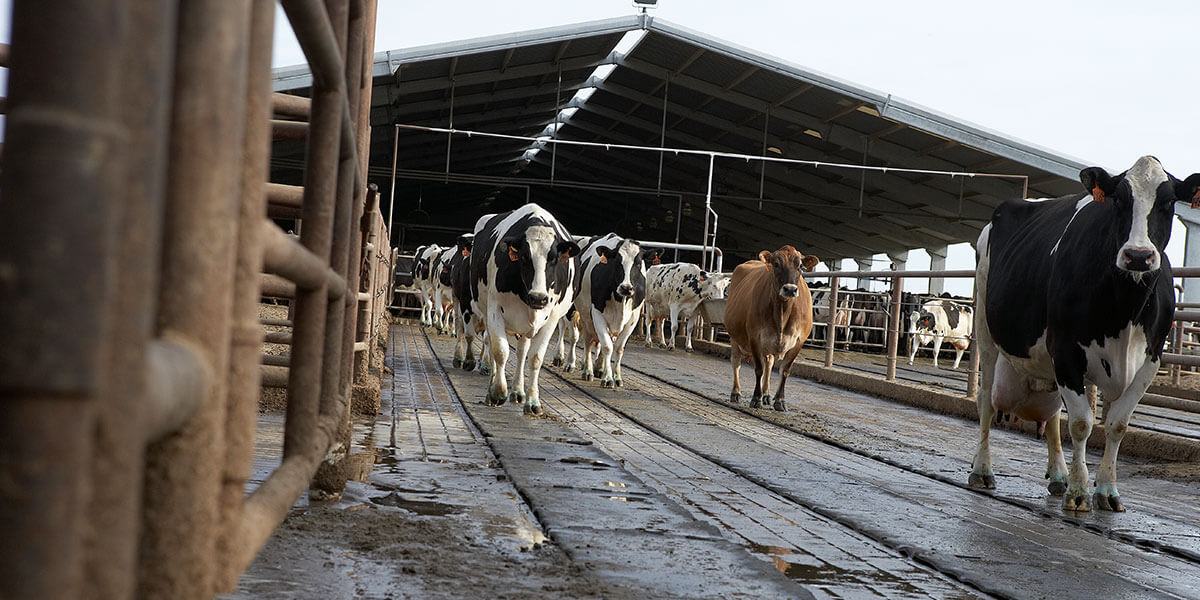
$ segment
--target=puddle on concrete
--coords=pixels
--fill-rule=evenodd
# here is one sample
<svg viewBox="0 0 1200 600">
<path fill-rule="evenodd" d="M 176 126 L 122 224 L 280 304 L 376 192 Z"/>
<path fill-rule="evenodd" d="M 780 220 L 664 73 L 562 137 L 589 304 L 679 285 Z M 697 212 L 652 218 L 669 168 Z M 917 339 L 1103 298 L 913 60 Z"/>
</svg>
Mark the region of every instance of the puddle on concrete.
<svg viewBox="0 0 1200 600">
<path fill-rule="evenodd" d="M 634 496 L 607 496 L 606 498 L 613 501 L 626 502 L 634 502 L 647 503 L 650 501 L 645 498 L 638 497 Z"/>
<path fill-rule="evenodd" d="M 571 444 L 583 446 L 588 446 L 593 445 L 593 442 L 589 440 L 583 440 L 560 437 L 543 437 L 547 441 Z"/>
<path fill-rule="evenodd" d="M 598 467 L 606 468 L 610 468 L 613 466 L 600 460 L 583 457 L 571 456 L 573 457 L 567 457 L 560 459 L 560 462 L 572 464 L 586 464 Z"/>
<path fill-rule="evenodd" d="M 603 483 L 611 487 L 627 488 L 628 484 L 621 482 L 607 481 Z"/>
<path fill-rule="evenodd" d="M 380 505 L 400 508 L 418 514 L 426 516 L 442 516 L 463 513 L 464 507 L 430 501 L 407 499 L 395 492 L 381 496 L 374 496 L 369 498 L 371 502 Z"/>
<path fill-rule="evenodd" d="M 764 545 L 746 541 L 745 544 L 751 552 L 767 556 L 778 570 L 790 579 L 802 583 L 838 589 L 866 587 L 876 590 L 892 590 L 919 593 L 920 589 L 896 575 L 882 570 L 853 570 L 843 569 L 819 560 L 809 555 L 796 554 L 792 548 Z"/>
</svg>

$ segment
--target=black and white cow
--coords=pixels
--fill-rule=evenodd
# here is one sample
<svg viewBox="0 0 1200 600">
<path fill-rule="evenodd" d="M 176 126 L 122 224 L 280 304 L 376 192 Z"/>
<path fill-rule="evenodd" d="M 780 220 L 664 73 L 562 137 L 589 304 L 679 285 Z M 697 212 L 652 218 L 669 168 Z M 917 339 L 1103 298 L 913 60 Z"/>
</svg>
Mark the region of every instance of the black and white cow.
<svg viewBox="0 0 1200 600">
<path fill-rule="evenodd" d="M 685 350 L 692 353 L 692 331 L 698 319 L 700 306 L 705 299 L 723 299 L 729 284 L 729 278 L 719 274 L 711 275 L 695 264 L 685 263 L 651 265 L 647 271 L 645 341 L 647 347 L 651 347 L 653 329 L 657 330 L 659 343 L 669 350 L 674 350 L 678 333 L 678 324 L 681 318 L 686 322 Z M 671 336 L 668 341 L 664 335 L 665 320 L 669 317 L 671 324 Z"/>
<path fill-rule="evenodd" d="M 591 380 L 595 374 L 601 377 L 601 387 L 621 387 L 621 361 L 628 338 L 636 328 L 645 301 L 647 263 L 657 256 L 658 251 L 654 249 L 643 250 L 637 242 L 611 233 L 590 241 L 580 254 L 580 270 L 574 303 L 575 309 L 580 312 L 579 327 L 585 341 L 584 362 L 582 372 L 584 380 Z M 595 367 L 594 355 L 599 352 L 600 368 Z"/>
<path fill-rule="evenodd" d="M 1164 171 L 1157 158 L 1141 157 L 1125 172 L 1113 177 L 1097 166 L 1082 170 L 1079 177 L 1088 193 L 1039 201 L 1008 201 L 998 208 L 978 239 L 976 330 L 983 377 L 978 400 L 981 434 L 968 483 L 975 487 L 995 488 L 989 448 L 989 427 L 997 410 L 1032 421 L 1047 420 L 1049 491 L 1064 495 L 1063 510 L 1088 511 L 1093 500 L 1098 509 L 1123 511 L 1116 484 L 1116 458 L 1131 415 L 1156 373 L 1174 309 L 1171 267 L 1164 252 L 1169 239 L 1176 201 L 1200 201 L 1200 173 L 1181 182 Z M 1095 420 L 1085 392 L 1085 383 L 1094 383 L 1105 396 L 1105 449 L 1096 477 L 1094 496 L 1089 500 L 1086 444 Z M 1063 456 L 1059 428 L 1059 405 L 1066 404 L 1074 455 L 1069 471 Z"/>
<path fill-rule="evenodd" d="M 509 212 L 481 217 L 474 228 L 474 249 L 471 254 L 471 312 L 483 318 L 488 336 L 488 359 L 491 363 L 492 377 L 486 400 L 489 405 L 498 406 L 508 401 L 523 402 L 526 414 L 541 414 L 538 378 L 547 346 L 555 325 L 570 308 L 576 261 L 571 259 L 579 253 L 579 246 L 554 216 L 536 204 L 531 203 Z M 516 337 L 517 367 L 513 391 L 509 391 L 505 368 L 509 350 L 508 339 L 510 335 Z M 525 369 L 529 370 L 529 383 L 526 387 Z M 531 349 L 533 354 L 526 365 Z"/>
<path fill-rule="evenodd" d="M 434 276 L 432 264 L 443 249 L 434 243 L 434 245 L 417 247 L 415 253 L 413 273 L 414 285 L 418 291 L 421 299 L 421 309 L 420 324 L 424 326 L 433 325 L 434 309 Z"/>
<path fill-rule="evenodd" d="M 457 247 L 447 247 L 437 254 L 431 264 L 431 268 L 433 283 L 433 324 L 439 334 L 450 334 L 453 328 L 454 312 L 453 308 L 454 300 L 451 273 L 451 261 L 458 251 Z"/>
<path fill-rule="evenodd" d="M 477 334 L 482 333 L 482 319 L 475 318 L 471 311 L 470 282 L 470 258 L 473 239 L 473 234 L 464 234 L 457 238 L 453 256 L 448 261 L 450 285 L 454 300 L 453 307 L 456 342 L 453 365 L 471 371 L 475 366 L 473 341 Z"/>
<path fill-rule="evenodd" d="M 815 283 L 809 285 L 812 297 L 814 330 L 810 339 L 824 341 L 829 322 L 830 308 L 829 304 L 831 292 L 827 283 Z M 836 344 L 839 334 L 848 346 L 849 340 L 849 328 L 850 320 L 848 287 L 842 286 L 838 289 L 837 305 L 834 311 L 833 327 L 834 331 L 833 343 Z"/>
<path fill-rule="evenodd" d="M 958 368 L 964 352 L 969 346 L 974 318 L 972 308 L 945 299 L 935 299 L 927 302 L 909 315 L 910 325 L 909 333 L 912 338 L 908 364 L 912 365 L 919 347 L 930 343 L 934 343 L 933 356 L 933 364 L 936 369 L 943 341 L 948 340 L 957 352 L 953 369 Z"/>
</svg>

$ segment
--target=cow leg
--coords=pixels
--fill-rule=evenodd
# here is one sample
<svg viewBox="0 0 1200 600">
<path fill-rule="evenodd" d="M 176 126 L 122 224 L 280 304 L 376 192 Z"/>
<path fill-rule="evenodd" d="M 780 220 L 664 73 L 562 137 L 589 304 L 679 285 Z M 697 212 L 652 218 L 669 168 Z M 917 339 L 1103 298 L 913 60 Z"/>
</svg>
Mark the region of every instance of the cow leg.
<svg viewBox="0 0 1200 600">
<path fill-rule="evenodd" d="M 689 353 L 695 352 L 692 343 L 693 328 L 698 315 L 693 315 L 686 320 L 685 331 L 685 351 Z"/>
<path fill-rule="evenodd" d="M 768 404 L 771 402 L 770 387 L 770 381 L 775 359 L 774 354 L 765 354 L 763 361 L 763 367 L 760 375 L 761 381 L 760 386 L 761 394 L 757 407 L 752 400 L 751 408 L 759 408 L 764 404 Z"/>
<path fill-rule="evenodd" d="M 474 344 L 475 338 L 481 333 L 476 330 L 474 323 L 469 323 L 465 317 L 460 319 L 462 330 L 464 337 L 464 359 L 462 364 L 462 368 L 467 371 L 473 371 L 476 365 L 474 350 Z"/>
<path fill-rule="evenodd" d="M 1098 509 L 1119 512 L 1126 510 L 1120 500 L 1116 482 L 1116 461 L 1120 444 L 1127 431 L 1130 418 L 1132 413 L 1152 381 L 1160 365 L 1159 361 L 1146 361 L 1135 375 L 1134 379 L 1116 401 L 1110 402 L 1106 395 L 1104 404 L 1105 450 L 1096 474 L 1094 501 Z"/>
<path fill-rule="evenodd" d="M 676 344 L 676 339 L 678 335 L 678 321 L 680 309 L 677 305 L 673 304 L 670 308 L 671 336 L 667 344 L 667 349 L 674 352 Z"/>
<path fill-rule="evenodd" d="M 613 387 L 618 388 L 622 386 L 621 363 L 625 347 L 628 339 L 636 328 L 637 320 L 631 320 L 619 334 L 614 346 L 613 373 Z"/>
<path fill-rule="evenodd" d="M 666 320 L 667 318 L 665 315 L 655 316 L 655 325 L 658 335 L 658 344 L 660 348 L 666 348 L 667 344 L 665 333 Z"/>
<path fill-rule="evenodd" d="M 488 346 L 489 352 L 488 361 L 491 366 L 491 380 L 486 400 L 489 406 L 502 406 L 508 399 L 508 389 L 505 372 L 509 349 L 502 319 L 497 310 L 489 307 L 488 320 Z"/>
<path fill-rule="evenodd" d="M 613 349 L 613 341 L 609 333 L 606 321 L 602 312 L 591 308 L 593 326 L 599 345 L 599 367 L 602 371 L 601 376 L 601 388 L 613 388 L 614 384 L 611 360 Z"/>
<path fill-rule="evenodd" d="M 531 340 L 524 338 L 532 354 L 530 358 L 529 373 L 529 383 L 526 388 L 524 410 L 525 415 L 542 415 L 542 406 L 540 401 L 539 384 L 539 378 L 544 356 L 548 347 L 550 338 L 553 333 L 553 328 L 545 326 Z"/>
<path fill-rule="evenodd" d="M 733 371 L 733 381 L 730 396 L 730 402 L 734 404 L 739 404 L 741 399 L 740 386 L 740 369 L 744 356 L 737 344 L 731 341 L 730 348 L 730 355 Z"/>
<path fill-rule="evenodd" d="M 642 324 L 644 335 L 644 341 L 645 347 L 649 348 L 652 347 L 652 340 L 653 316 L 648 304 L 643 313 L 642 320 Z"/>
<path fill-rule="evenodd" d="M 570 343 L 563 367 L 564 372 L 571 372 L 575 367 L 577 358 L 576 353 L 576 349 L 580 335 L 579 328 L 572 322 L 568 322 L 567 328 L 570 334 Z"/>
<path fill-rule="evenodd" d="M 795 347 L 788 352 L 784 357 L 780 365 L 780 381 L 774 398 L 773 407 L 775 411 L 786 411 L 785 392 L 785 387 L 789 377 L 791 368 L 799 353 L 803 344 L 803 340 L 799 340 Z"/>
<path fill-rule="evenodd" d="M 458 368 L 462 367 L 464 358 L 464 349 L 465 331 L 461 319 L 455 320 L 455 347 L 453 361 L 453 367 Z"/>
<path fill-rule="evenodd" d="M 749 407 L 755 409 L 760 408 L 762 403 L 762 392 L 763 394 L 762 383 L 763 363 L 759 351 L 753 350 L 751 356 L 755 371 L 755 387 Z"/>
<path fill-rule="evenodd" d="M 1066 493 L 1068 486 L 1067 482 L 1069 474 L 1063 453 L 1060 426 L 1061 420 L 1060 411 L 1056 411 L 1046 422 L 1045 428 L 1048 454 L 1048 460 L 1046 478 L 1049 482 L 1047 488 L 1051 495 L 1060 496 Z"/>
<path fill-rule="evenodd" d="M 525 375 L 526 363 L 529 353 L 531 342 L 529 337 L 523 335 L 516 340 L 515 346 L 517 350 L 516 359 L 516 370 L 513 385 L 508 394 L 508 400 L 515 405 L 519 404 L 525 405 L 528 397 L 525 389 Z M 543 326 L 543 331 L 547 328 Z M 540 360 L 538 363 L 540 369 Z"/>
<path fill-rule="evenodd" d="M 1063 504 L 1064 510 L 1086 512 L 1091 510 L 1088 494 L 1088 469 L 1086 463 L 1086 443 L 1091 432 L 1094 420 L 1094 414 L 1087 401 L 1086 393 L 1076 392 L 1060 382 L 1059 390 L 1067 409 L 1069 430 L 1072 439 L 1073 455 L 1068 478 L 1068 485 Z M 1105 456 L 1109 456 L 1106 448 Z"/>
<path fill-rule="evenodd" d="M 965 346 L 960 348 L 958 345 L 954 345 L 956 352 L 956 356 L 954 364 L 952 368 L 956 371 L 959 367 L 961 360 L 966 348 Z"/>
<path fill-rule="evenodd" d="M 912 334 L 910 337 L 910 355 L 908 361 L 908 365 L 913 365 L 918 347 L 916 336 L 916 334 Z"/>
<path fill-rule="evenodd" d="M 938 362 L 939 360 L 940 352 L 944 337 L 939 333 L 934 335 L 933 364 L 934 368 L 939 368 Z"/>
<path fill-rule="evenodd" d="M 991 422 L 996 419 L 996 407 L 992 405 L 991 395 L 996 376 L 996 360 L 1000 359 L 1000 353 L 991 337 L 985 303 L 978 299 L 988 297 L 988 267 L 991 260 L 985 252 L 976 269 L 976 312 L 974 312 L 974 330 L 977 336 L 976 347 L 979 354 L 979 389 L 976 393 L 976 406 L 979 411 L 979 443 L 976 449 L 976 454 L 971 462 L 971 474 L 967 476 L 967 484 L 973 487 L 980 487 L 996 490 L 996 476 L 991 469 L 991 451 L 989 439 L 991 431 Z M 987 247 L 981 241 L 980 247 Z M 914 337 L 913 344 L 918 341 Z"/>
</svg>

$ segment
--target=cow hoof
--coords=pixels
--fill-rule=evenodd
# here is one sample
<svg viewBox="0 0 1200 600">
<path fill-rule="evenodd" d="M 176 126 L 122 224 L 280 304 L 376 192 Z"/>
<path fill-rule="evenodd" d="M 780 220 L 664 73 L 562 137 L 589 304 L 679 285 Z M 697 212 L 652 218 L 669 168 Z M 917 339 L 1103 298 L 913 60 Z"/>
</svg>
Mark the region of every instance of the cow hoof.
<svg viewBox="0 0 1200 600">
<path fill-rule="evenodd" d="M 758 395 L 753 395 L 749 407 L 752 409 L 757 409 L 761 408 L 762 404 L 762 396 Z"/>
<path fill-rule="evenodd" d="M 528 416 L 537 416 L 542 414 L 542 408 L 539 402 L 538 404 L 525 404 L 523 410 L 524 414 Z"/>
<path fill-rule="evenodd" d="M 1115 495 L 1107 495 L 1096 491 L 1093 496 L 1093 501 L 1097 509 L 1115 512 L 1125 512 L 1125 508 L 1120 501 L 1119 496 Z"/>
<path fill-rule="evenodd" d="M 598 368 L 594 368 L 592 372 L 594 377 L 602 377 L 603 375 L 603 370 Z"/>
<path fill-rule="evenodd" d="M 473 359 L 469 359 L 462 362 L 461 368 L 466 371 L 472 371 L 475 369 L 476 363 Z"/>
<path fill-rule="evenodd" d="M 731 392 L 729 399 L 730 403 L 735 404 L 740 404 L 741 394 L 737 392 Z"/>
<path fill-rule="evenodd" d="M 1063 511 L 1086 512 L 1090 512 L 1091 508 L 1087 498 L 1087 492 L 1075 494 L 1069 494 L 1064 497 Z"/>
<path fill-rule="evenodd" d="M 613 384 L 614 388 L 618 388 L 622 387 L 623 384 L 621 379 L 619 378 L 614 378 L 613 380 Z"/>
<path fill-rule="evenodd" d="M 646 348 L 653 348 L 653 343 L 649 341 L 646 341 L 644 345 L 645 345 Z"/>
<path fill-rule="evenodd" d="M 484 364 L 479 367 L 479 373 L 483 375 L 487 376 L 491 374 L 491 368 Z"/>
<path fill-rule="evenodd" d="M 609 378 L 605 378 L 601 380 L 601 387 L 607 389 L 614 388 L 614 383 L 613 379 Z"/>
<path fill-rule="evenodd" d="M 452 363 L 454 368 L 461 368 L 463 364 L 463 360 L 457 357 L 453 359 L 453 363 Z"/>
<path fill-rule="evenodd" d="M 694 351 L 695 350 L 691 347 L 684 348 L 686 353 L 693 353 Z"/>
<path fill-rule="evenodd" d="M 565 364 L 562 369 L 564 373 L 569 373 L 573 371 L 573 365 L 569 364 Z"/>
<path fill-rule="evenodd" d="M 1047 486 L 1048 491 L 1051 495 L 1058 496 L 1062 496 L 1067 492 L 1068 486 L 1067 481 L 1065 479 L 1056 479 L 1049 482 Z M 1049 478 L 1049 474 L 1047 474 L 1047 478 Z"/>
<path fill-rule="evenodd" d="M 675 351 L 675 347 L 672 345 L 670 345 L 666 347 L 667 350 L 671 352 Z"/>
<path fill-rule="evenodd" d="M 556 357 L 551 361 L 551 365 L 554 367 L 560 367 L 564 364 L 561 358 Z"/>
<path fill-rule="evenodd" d="M 982 489 L 995 489 L 996 485 L 994 475 L 990 473 L 981 473 L 971 472 L 967 481 L 970 487 Z"/>
<path fill-rule="evenodd" d="M 496 394 L 493 390 L 489 388 L 486 401 L 486 405 L 495 407 L 503 405 L 507 399 L 506 395 L 500 394 Z"/>
<path fill-rule="evenodd" d="M 590 369 L 584 368 L 581 373 L 581 379 L 584 381 L 591 381 L 594 377 Z"/>
<path fill-rule="evenodd" d="M 515 404 L 524 404 L 526 401 L 526 395 L 523 391 L 513 390 L 508 393 L 507 400 Z"/>
<path fill-rule="evenodd" d="M 787 410 L 785 401 L 781 398 L 777 398 L 773 403 L 773 410 L 782 412 Z"/>
</svg>

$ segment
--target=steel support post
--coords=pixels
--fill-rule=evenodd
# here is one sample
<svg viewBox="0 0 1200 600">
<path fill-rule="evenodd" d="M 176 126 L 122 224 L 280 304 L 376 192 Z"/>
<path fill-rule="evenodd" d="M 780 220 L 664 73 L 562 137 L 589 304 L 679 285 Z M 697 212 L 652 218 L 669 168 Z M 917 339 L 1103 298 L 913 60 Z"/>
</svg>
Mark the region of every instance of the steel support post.
<svg viewBox="0 0 1200 600">
<path fill-rule="evenodd" d="M 4 164 L 0 182 L 0 332 L 0 482 L 0 527 L 5 541 L 0 546 L 0 596 L 16 598 L 75 598 L 84 594 L 84 550 L 97 404 L 108 345 L 118 208 L 124 200 L 128 133 L 121 120 L 120 72 L 128 6 L 121 0 L 66 1 L 49 6 L 34 0 L 17 0 L 12 7 L 12 46 Z"/>
<path fill-rule="evenodd" d="M 897 356 L 899 335 L 903 281 L 902 277 L 892 276 L 891 281 L 892 286 L 891 303 L 892 308 L 889 318 L 887 341 L 887 381 L 895 381 L 896 375 Z"/>
<path fill-rule="evenodd" d="M 258 316 L 260 297 L 260 276 L 263 260 L 263 227 L 266 210 L 266 185 L 270 150 L 269 127 L 272 99 L 270 80 L 275 3 L 271 0 L 251 0 L 249 44 L 246 80 L 245 131 L 238 219 L 237 259 L 234 274 L 233 319 L 233 341 L 228 379 L 228 398 L 225 428 L 225 452 L 220 494 L 220 529 L 218 541 L 218 590 L 222 592 L 234 591 L 248 549 L 241 526 L 246 483 L 251 475 L 260 382 L 259 358 L 263 335 Z"/>
<path fill-rule="evenodd" d="M 830 291 L 828 298 L 828 310 L 825 353 L 825 359 L 824 366 L 827 368 L 833 366 L 834 347 L 836 340 L 835 319 L 836 321 L 836 310 L 838 303 L 838 293 L 839 279 L 836 275 L 829 278 Z"/>
<path fill-rule="evenodd" d="M 202 405 L 181 429 L 148 448 L 138 593 L 142 597 L 208 598 L 217 593 L 217 537 L 220 527 L 218 497 L 221 484 L 234 277 L 244 126 L 246 67 L 250 14 L 247 1 L 212 3 L 190 2 L 180 4 L 168 172 L 163 259 L 158 322 L 160 336 L 196 344 L 204 358 L 212 384 Z"/>
</svg>

